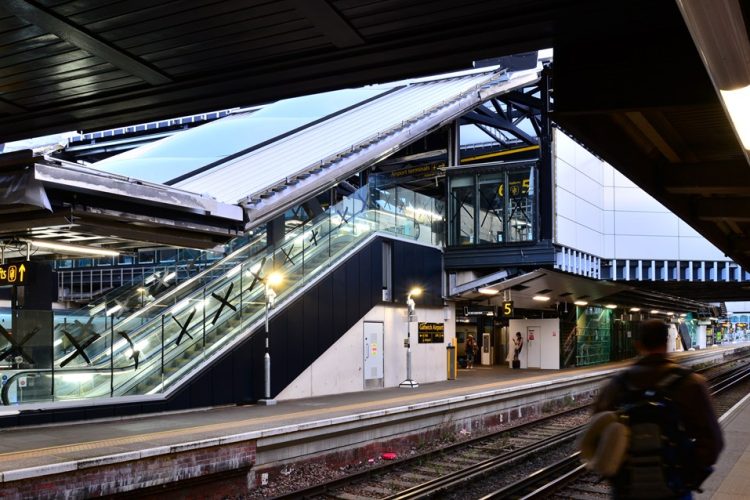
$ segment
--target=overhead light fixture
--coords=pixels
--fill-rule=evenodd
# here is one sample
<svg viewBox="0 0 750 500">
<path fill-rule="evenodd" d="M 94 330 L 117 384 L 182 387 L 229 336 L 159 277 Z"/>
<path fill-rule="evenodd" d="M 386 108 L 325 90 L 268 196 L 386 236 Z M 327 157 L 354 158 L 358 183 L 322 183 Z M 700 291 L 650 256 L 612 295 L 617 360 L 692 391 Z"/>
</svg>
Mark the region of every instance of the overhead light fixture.
<svg viewBox="0 0 750 500">
<path fill-rule="evenodd" d="M 730 118 L 745 150 L 750 150 L 750 85 L 745 87 L 733 90 L 720 90 L 720 94 L 723 100 Z"/>
<path fill-rule="evenodd" d="M 616 309 L 617 307 L 617 305 L 615 304 L 607 304 L 605 307 L 609 309 Z"/>
<path fill-rule="evenodd" d="M 674 313 L 673 312 L 672 312 L 665 313 L 669 316 L 674 316 Z"/>
<path fill-rule="evenodd" d="M 650 313 L 653 314 L 659 314 L 660 312 L 659 310 L 653 309 L 655 310 L 651 310 Z"/>
<path fill-rule="evenodd" d="M 743 147 L 747 153 L 750 149 L 750 71 L 748 61 L 750 57 L 750 42 L 740 1 L 707 2 L 702 0 L 676 0 L 698 51 L 726 110 Z"/>
<path fill-rule="evenodd" d="M 480 294 L 489 295 L 495 295 L 499 293 L 499 290 L 498 290 L 491 288 L 480 288 L 477 290 Z"/>
<path fill-rule="evenodd" d="M 628 310 L 631 312 L 639 312 L 640 310 L 640 308 L 636 307 L 632 307 Z"/>
<path fill-rule="evenodd" d="M 575 303 L 574 304 L 578 306 L 584 306 L 588 305 L 588 302 L 586 301 L 581 300 L 577 300 L 573 302 Z"/>
<path fill-rule="evenodd" d="M 536 301 L 545 302 L 550 300 L 550 298 L 549 296 L 539 295 L 535 295 L 531 298 Z"/>
<path fill-rule="evenodd" d="M 686 313 L 681 313 L 679 316 L 684 318 L 688 315 Z"/>
<path fill-rule="evenodd" d="M 24 239 L 23 241 L 28 243 L 35 247 L 44 249 L 57 250 L 62 252 L 66 252 L 98 256 L 116 256 L 120 255 L 120 252 L 112 250 L 94 247 L 93 247 L 48 241 Z"/>
</svg>

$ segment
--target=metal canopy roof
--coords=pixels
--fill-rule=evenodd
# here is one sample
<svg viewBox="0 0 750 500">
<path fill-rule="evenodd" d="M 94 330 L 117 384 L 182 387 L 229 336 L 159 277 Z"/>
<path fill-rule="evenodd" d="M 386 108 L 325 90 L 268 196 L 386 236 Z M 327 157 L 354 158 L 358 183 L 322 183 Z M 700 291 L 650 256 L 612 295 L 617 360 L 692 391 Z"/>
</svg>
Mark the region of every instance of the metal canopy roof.
<svg viewBox="0 0 750 500">
<path fill-rule="evenodd" d="M 627 283 L 591 279 L 549 269 L 537 269 L 532 271 L 512 275 L 504 271 L 485 276 L 452 289 L 449 294 L 453 299 L 487 303 L 493 305 L 499 306 L 503 300 L 504 294 L 508 294 L 515 308 L 530 309 L 554 309 L 560 304 L 581 300 L 604 307 L 608 304 L 614 304 L 622 311 L 635 306 L 646 311 L 655 309 L 663 313 L 706 312 L 712 307 L 704 301 L 695 300 L 637 287 Z M 537 295 L 550 297 L 546 303 L 532 299 Z M 496 295 L 481 294 L 480 289 L 496 290 Z"/>
<path fill-rule="evenodd" d="M 746 268 L 750 268 L 750 169 L 721 105 L 676 2 L 645 0 L 469 0 L 318 0 L 154 2 L 150 0 L 5 0 L 0 6 L 0 115 L 0 142 L 74 128 L 91 130 L 238 106 L 260 104 L 286 97 L 467 68 L 472 60 L 554 47 L 555 121 L 655 197 Z M 736 25 L 747 27 L 746 1 L 711 2 L 712 18 L 723 19 L 719 9 L 734 8 Z M 718 25 L 717 34 L 730 33 L 729 26 Z"/>
<path fill-rule="evenodd" d="M 199 248 L 212 248 L 242 233 L 245 215 L 240 207 L 219 202 L 212 198 L 172 187 L 142 181 L 48 158 L 33 157 L 31 151 L 27 150 L 3 156 L 0 166 L 0 218 L 0 238 L 7 243 L 21 239 L 42 240 L 51 238 L 60 243 L 84 243 L 91 247 L 124 250 L 157 244 Z M 12 258 L 25 255 L 24 244 L 9 247 L 3 257 Z M 35 251 L 35 255 L 47 255 L 48 250 Z"/>
</svg>

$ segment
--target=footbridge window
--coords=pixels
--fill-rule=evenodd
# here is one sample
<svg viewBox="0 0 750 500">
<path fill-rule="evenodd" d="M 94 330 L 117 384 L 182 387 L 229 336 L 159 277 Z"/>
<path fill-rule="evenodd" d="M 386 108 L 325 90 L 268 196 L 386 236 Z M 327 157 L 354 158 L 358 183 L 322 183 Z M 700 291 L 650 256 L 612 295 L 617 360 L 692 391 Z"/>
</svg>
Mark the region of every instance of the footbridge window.
<svg viewBox="0 0 750 500">
<path fill-rule="evenodd" d="M 476 172 L 452 175 L 449 180 L 449 245 L 455 246 L 501 244 L 536 241 L 537 201 L 534 192 L 535 165 L 526 164 L 521 166 L 502 166 Z"/>
</svg>

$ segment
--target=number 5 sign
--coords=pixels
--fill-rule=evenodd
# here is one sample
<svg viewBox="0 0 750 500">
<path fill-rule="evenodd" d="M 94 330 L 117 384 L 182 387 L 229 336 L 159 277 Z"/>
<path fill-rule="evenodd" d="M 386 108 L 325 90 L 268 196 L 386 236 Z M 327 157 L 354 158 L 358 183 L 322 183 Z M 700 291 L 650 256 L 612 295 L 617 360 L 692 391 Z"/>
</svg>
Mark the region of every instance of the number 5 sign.
<svg viewBox="0 0 750 500">
<path fill-rule="evenodd" d="M 503 318 L 511 318 L 513 315 L 513 301 L 506 301 L 502 302 L 502 309 L 501 314 Z"/>
</svg>

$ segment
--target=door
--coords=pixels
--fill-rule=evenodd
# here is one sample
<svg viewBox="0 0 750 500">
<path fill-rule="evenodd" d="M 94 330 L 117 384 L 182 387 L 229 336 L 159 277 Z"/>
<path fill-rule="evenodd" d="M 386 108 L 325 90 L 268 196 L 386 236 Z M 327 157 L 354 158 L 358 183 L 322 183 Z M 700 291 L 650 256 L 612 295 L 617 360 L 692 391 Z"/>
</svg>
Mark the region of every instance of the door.
<svg viewBox="0 0 750 500">
<path fill-rule="evenodd" d="M 364 346 L 364 388 L 380 388 L 384 387 L 384 358 L 383 354 L 384 326 L 383 322 L 364 322 L 364 335 L 363 340 Z"/>
<path fill-rule="evenodd" d="M 527 333 L 526 343 L 527 351 L 527 368 L 541 368 L 541 328 L 538 326 L 527 326 Z"/>
</svg>

